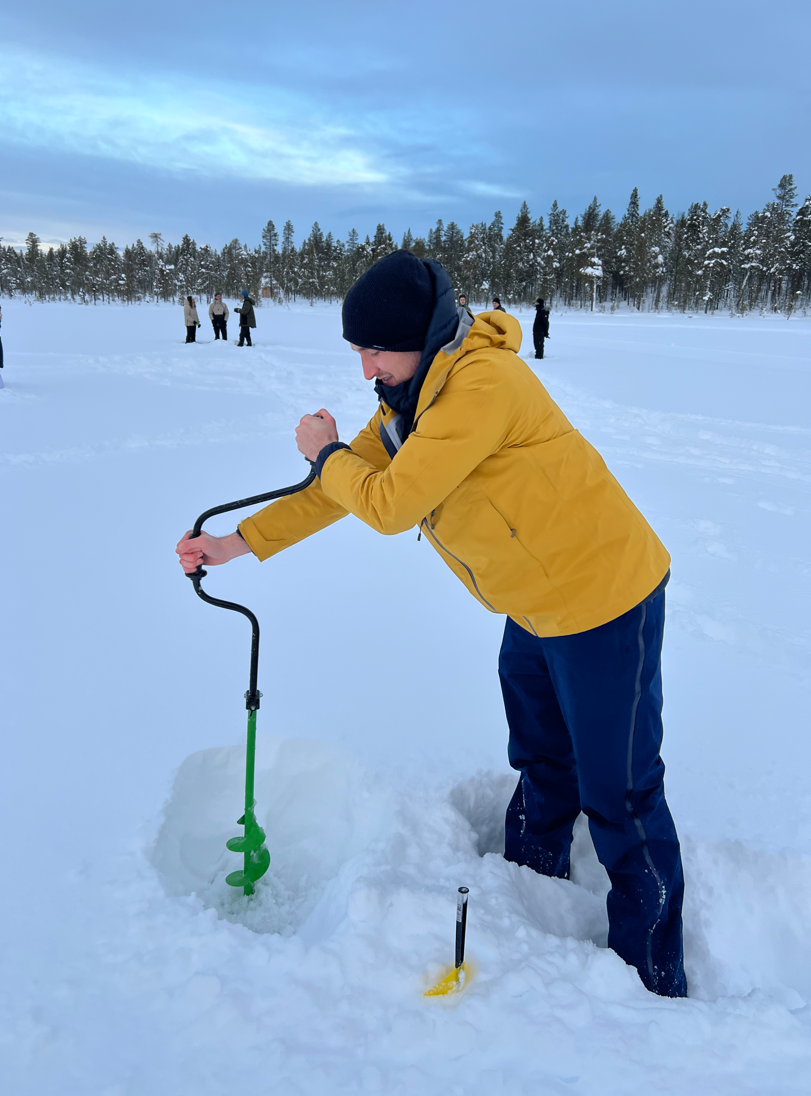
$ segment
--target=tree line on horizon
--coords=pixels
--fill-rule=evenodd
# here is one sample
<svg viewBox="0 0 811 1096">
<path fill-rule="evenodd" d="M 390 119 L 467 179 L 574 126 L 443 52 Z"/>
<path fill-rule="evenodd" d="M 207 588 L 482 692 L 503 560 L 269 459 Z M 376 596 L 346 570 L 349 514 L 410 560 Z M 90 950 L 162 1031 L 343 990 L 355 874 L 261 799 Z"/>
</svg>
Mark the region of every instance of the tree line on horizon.
<svg viewBox="0 0 811 1096">
<path fill-rule="evenodd" d="M 501 214 L 470 226 L 467 236 L 456 223 L 439 221 L 425 236 L 414 236 L 409 228 L 398 244 L 383 223 L 362 240 L 354 228 L 343 242 L 316 224 L 298 246 L 290 219 L 279 232 L 272 220 L 262 230 L 260 247 L 233 240 L 218 251 L 185 235 L 179 244 L 166 243 L 159 232 L 149 233 L 150 247 L 139 240 L 121 249 L 104 237 L 90 248 L 82 235 L 45 251 L 32 231 L 22 249 L 0 244 L 0 296 L 23 295 L 41 300 L 122 301 L 172 301 L 190 294 L 210 300 L 216 291 L 235 298 L 243 288 L 281 303 L 302 298 L 311 302 L 341 300 L 355 280 L 375 261 L 401 246 L 416 255 L 441 261 L 457 289 L 476 305 L 497 296 L 512 305 L 530 304 L 540 295 L 552 306 L 595 308 L 625 304 L 638 309 L 718 310 L 791 312 L 811 304 L 811 195 L 799 204 L 793 176 L 787 173 L 773 190 L 774 198 L 745 220 L 725 206 L 711 212 L 706 202 L 692 204 L 686 213 L 671 217 L 661 196 L 642 212 L 636 187 L 620 220 L 595 199 L 572 221 L 555 200 L 547 217 L 533 219 L 526 201 L 508 232 Z"/>
</svg>

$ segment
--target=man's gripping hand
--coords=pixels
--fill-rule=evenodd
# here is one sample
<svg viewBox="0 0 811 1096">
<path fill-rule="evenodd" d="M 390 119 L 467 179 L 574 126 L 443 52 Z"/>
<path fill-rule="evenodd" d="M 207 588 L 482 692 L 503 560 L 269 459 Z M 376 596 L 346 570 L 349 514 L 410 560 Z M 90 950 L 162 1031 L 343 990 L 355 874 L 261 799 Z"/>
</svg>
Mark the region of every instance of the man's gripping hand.
<svg viewBox="0 0 811 1096">
<path fill-rule="evenodd" d="M 181 565 L 186 574 L 194 573 L 199 565 L 214 566 L 226 563 L 232 559 L 250 552 L 250 548 L 236 532 L 223 537 L 218 537 L 202 532 L 199 537 L 192 539 L 190 529 L 178 543 L 175 550 L 179 557 Z"/>
<path fill-rule="evenodd" d="M 304 415 L 295 431 L 298 450 L 310 461 L 314 462 L 320 452 L 326 445 L 339 440 L 336 422 L 329 412 L 322 408 L 314 415 Z"/>
</svg>

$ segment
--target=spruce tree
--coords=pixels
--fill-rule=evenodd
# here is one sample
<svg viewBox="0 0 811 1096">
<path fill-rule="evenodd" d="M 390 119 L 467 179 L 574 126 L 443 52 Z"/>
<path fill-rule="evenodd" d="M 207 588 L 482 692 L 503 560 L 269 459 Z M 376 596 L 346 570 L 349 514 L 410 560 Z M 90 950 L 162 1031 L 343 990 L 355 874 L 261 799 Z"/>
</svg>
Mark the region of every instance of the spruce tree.
<svg viewBox="0 0 811 1096">
<path fill-rule="evenodd" d="M 279 279 L 283 295 L 286 299 L 295 298 L 298 288 L 298 258 L 294 240 L 294 227 L 292 222 L 288 219 L 283 226 L 280 256 L 280 275 Z"/>
<path fill-rule="evenodd" d="M 564 291 L 564 286 L 566 275 L 566 258 L 568 251 L 570 231 L 567 211 L 559 207 L 557 200 L 554 200 L 548 218 L 548 230 L 549 238 L 548 247 L 553 253 L 552 264 L 554 275 L 555 292 L 563 298 L 565 303 L 570 303 L 570 298 Z"/>
<path fill-rule="evenodd" d="M 502 280 L 502 290 L 512 302 L 525 302 L 530 299 L 534 291 L 538 276 L 535 246 L 535 230 L 528 204 L 524 201 L 517 216 L 515 224 L 509 233 L 504 245 L 502 264 L 503 268 Z"/>
<path fill-rule="evenodd" d="M 276 276 L 276 269 L 279 259 L 278 249 L 279 235 L 272 220 L 268 220 L 262 231 L 263 275 L 263 285 L 271 290 L 271 295 L 275 295 L 278 280 Z"/>
<path fill-rule="evenodd" d="M 485 278 L 488 297 L 492 300 L 493 296 L 498 296 L 502 292 L 503 272 L 502 268 L 504 248 L 504 226 L 503 217 L 501 211 L 496 211 L 492 221 L 487 227 L 485 236 L 486 250 L 486 263 Z"/>
<path fill-rule="evenodd" d="M 457 291 L 459 291 L 464 279 L 463 266 L 464 260 L 465 240 L 463 232 L 454 221 L 450 221 L 447 226 L 442 244 L 442 252 L 444 256 L 444 265 Z"/>
<path fill-rule="evenodd" d="M 793 221 L 789 269 L 790 310 L 793 311 L 804 298 L 807 302 L 811 296 L 811 195 L 809 195 L 797 211 Z"/>
</svg>

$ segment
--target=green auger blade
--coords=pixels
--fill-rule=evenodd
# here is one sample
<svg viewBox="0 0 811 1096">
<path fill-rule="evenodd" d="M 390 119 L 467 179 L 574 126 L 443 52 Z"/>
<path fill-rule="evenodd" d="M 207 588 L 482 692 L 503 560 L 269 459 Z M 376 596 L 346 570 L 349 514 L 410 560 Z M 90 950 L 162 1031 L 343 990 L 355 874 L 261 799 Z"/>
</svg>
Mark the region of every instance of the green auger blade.
<svg viewBox="0 0 811 1096">
<path fill-rule="evenodd" d="M 267 872 L 270 862 L 270 853 L 264 846 L 265 832 L 257 822 L 254 811 L 255 802 L 254 797 L 255 748 L 256 738 L 256 710 L 260 694 L 246 693 L 246 700 L 249 711 L 248 720 L 246 750 L 245 811 L 237 824 L 244 826 L 244 835 L 227 840 L 226 845 L 229 851 L 243 854 L 243 870 L 230 873 L 226 878 L 226 883 L 232 887 L 242 887 L 245 895 L 252 895 L 255 889 L 253 884 Z"/>
<path fill-rule="evenodd" d="M 226 846 L 230 851 L 239 853 L 244 852 L 250 852 L 259 848 L 263 843 L 266 837 L 265 832 L 257 823 L 253 828 L 247 830 L 243 836 L 227 839 Z"/>
<path fill-rule="evenodd" d="M 246 895 L 254 894 L 254 888 L 253 884 L 267 872 L 270 864 L 270 852 L 264 847 L 257 852 L 246 854 L 246 864 L 243 870 L 230 873 L 226 878 L 226 884 L 235 887 L 242 887 Z"/>
</svg>

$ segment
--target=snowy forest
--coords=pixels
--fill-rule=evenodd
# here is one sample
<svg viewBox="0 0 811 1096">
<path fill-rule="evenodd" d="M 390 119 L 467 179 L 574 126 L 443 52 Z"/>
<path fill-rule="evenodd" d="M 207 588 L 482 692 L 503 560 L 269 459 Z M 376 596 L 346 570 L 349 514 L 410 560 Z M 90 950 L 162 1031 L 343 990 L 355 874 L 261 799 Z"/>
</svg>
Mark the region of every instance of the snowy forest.
<svg viewBox="0 0 811 1096">
<path fill-rule="evenodd" d="M 149 247 L 141 240 L 121 248 L 104 237 L 90 248 L 82 235 L 45 251 L 36 233 L 28 233 L 25 249 L 0 245 L 0 294 L 45 300 L 124 301 L 174 300 L 191 293 L 209 300 L 217 290 L 234 297 L 243 289 L 281 303 L 295 299 L 339 301 L 357 277 L 377 259 L 400 246 L 443 262 L 459 292 L 465 292 L 473 303 L 483 303 L 496 294 L 507 304 L 527 304 L 540 295 L 554 306 L 594 309 L 626 304 L 640 310 L 664 309 L 743 312 L 763 310 L 790 314 L 811 304 L 811 195 L 799 202 L 793 176 L 787 173 L 773 190 L 774 198 L 745 220 L 726 206 L 710 212 L 707 202 L 692 204 L 686 212 L 672 217 L 660 195 L 649 209 L 641 210 L 636 187 L 621 219 L 594 199 L 574 221 L 555 201 L 547 217 L 534 219 L 525 201 L 512 228 L 506 229 L 501 212 L 463 231 L 457 223 L 440 221 L 423 236 L 413 236 L 410 228 L 398 242 L 382 223 L 363 240 L 354 228 L 343 241 L 315 224 L 299 245 L 290 219 L 280 229 L 270 220 L 262 230 L 260 247 L 233 240 L 219 251 L 185 236 L 179 244 L 166 243 L 159 232 L 149 233 Z"/>
</svg>

